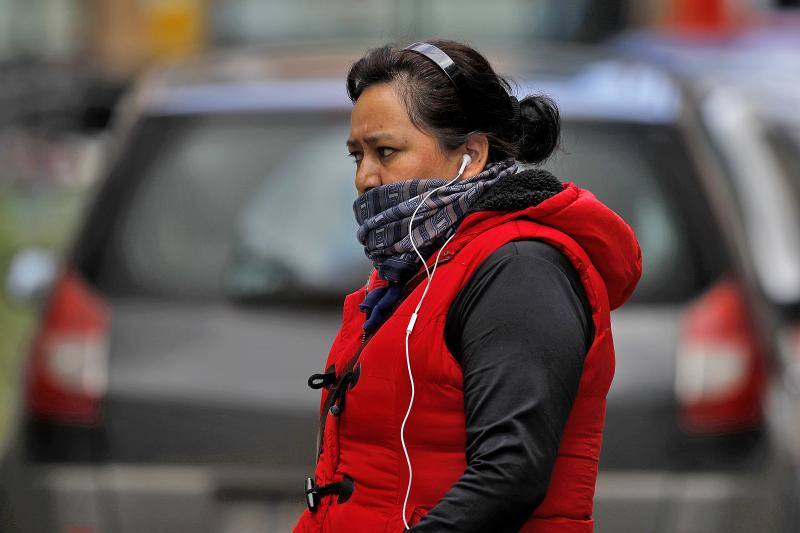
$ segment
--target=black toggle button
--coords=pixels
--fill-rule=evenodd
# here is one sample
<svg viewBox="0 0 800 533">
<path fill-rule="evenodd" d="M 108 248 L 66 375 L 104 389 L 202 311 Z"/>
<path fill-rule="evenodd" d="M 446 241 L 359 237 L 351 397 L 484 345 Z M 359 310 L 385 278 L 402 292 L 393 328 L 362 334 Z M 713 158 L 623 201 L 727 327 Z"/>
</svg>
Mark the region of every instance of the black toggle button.
<svg viewBox="0 0 800 533">
<path fill-rule="evenodd" d="M 317 510 L 320 497 L 331 494 L 338 494 L 337 503 L 344 503 L 349 499 L 353 492 L 355 487 L 354 480 L 345 474 L 341 481 L 320 486 L 316 484 L 314 478 L 308 476 L 305 480 L 305 491 L 306 503 L 309 510 L 313 512 Z"/>
<path fill-rule="evenodd" d="M 313 389 L 319 389 L 324 387 L 328 387 L 334 383 L 336 379 L 335 367 L 333 365 L 324 373 L 318 373 L 311 375 L 308 379 L 308 386 Z"/>
</svg>

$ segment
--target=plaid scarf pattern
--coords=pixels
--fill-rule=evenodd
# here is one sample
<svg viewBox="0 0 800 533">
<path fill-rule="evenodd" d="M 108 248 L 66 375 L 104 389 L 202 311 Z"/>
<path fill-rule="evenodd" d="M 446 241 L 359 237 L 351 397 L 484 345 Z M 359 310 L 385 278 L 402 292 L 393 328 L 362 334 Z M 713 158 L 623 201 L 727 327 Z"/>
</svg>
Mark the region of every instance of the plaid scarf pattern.
<svg viewBox="0 0 800 533">
<path fill-rule="evenodd" d="M 402 284 L 414 275 L 422 265 L 411 244 L 411 237 L 423 257 L 427 258 L 454 232 L 460 222 L 482 194 L 499 180 L 516 172 L 518 166 L 513 158 L 489 164 L 482 172 L 466 180 L 458 180 L 431 195 L 417 211 L 410 237 L 408 231 L 411 215 L 428 192 L 450 181 L 436 178 L 407 180 L 375 187 L 357 198 L 353 207 L 358 226 L 357 237 L 381 278 L 391 283 Z"/>
</svg>

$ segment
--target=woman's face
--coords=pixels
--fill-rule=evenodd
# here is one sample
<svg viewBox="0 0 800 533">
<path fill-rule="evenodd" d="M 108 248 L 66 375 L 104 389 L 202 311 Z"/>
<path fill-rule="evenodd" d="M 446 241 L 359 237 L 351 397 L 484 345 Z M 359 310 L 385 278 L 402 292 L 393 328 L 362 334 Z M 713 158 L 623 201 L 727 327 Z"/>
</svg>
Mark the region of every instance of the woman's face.
<svg viewBox="0 0 800 533">
<path fill-rule="evenodd" d="M 356 163 L 355 184 L 359 195 L 376 186 L 410 179 L 429 178 L 439 178 L 452 179 L 458 172 L 464 150 L 454 150 L 449 153 L 442 152 L 435 138 L 413 125 L 402 102 L 390 84 L 382 83 L 370 86 L 363 92 L 355 103 L 351 115 L 351 128 L 347 146 Z"/>
</svg>

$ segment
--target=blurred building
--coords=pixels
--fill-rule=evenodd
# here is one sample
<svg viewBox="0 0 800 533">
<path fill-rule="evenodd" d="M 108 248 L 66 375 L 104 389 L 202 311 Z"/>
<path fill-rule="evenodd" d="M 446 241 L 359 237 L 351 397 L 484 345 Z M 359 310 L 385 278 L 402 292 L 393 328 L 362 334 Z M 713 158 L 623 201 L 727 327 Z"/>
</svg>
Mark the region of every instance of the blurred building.
<svg viewBox="0 0 800 533">
<path fill-rule="evenodd" d="M 763 8 L 795 6 L 799 0 L 577 0 L 566 2 L 555 0 L 501 0 L 489 3 L 482 0 L 157 0 L 0 0 L 0 62 L 16 58 L 28 58 L 46 62 L 65 61 L 92 64 L 108 75 L 127 77 L 152 61 L 177 60 L 212 46 L 282 43 L 306 39 L 383 41 L 444 35 L 467 39 L 479 46 L 499 40 L 506 42 L 553 41 L 598 42 L 628 27 L 670 25 L 686 28 L 715 28 L 746 19 Z"/>
<path fill-rule="evenodd" d="M 102 70 L 112 75 L 124 76 L 154 61 L 178 60 L 202 50 L 207 44 L 207 20 L 208 0 L 91 0 L 91 25 L 87 31 L 88 52 Z"/>
<path fill-rule="evenodd" d="M 84 3 L 76 0 L 0 0 L 0 61 L 23 57 L 51 60 L 60 60 L 70 58 L 79 52 L 81 41 L 80 28 L 85 10 Z"/>
<path fill-rule="evenodd" d="M 0 0 L 0 124 L 23 117 L 48 124 L 59 114 L 58 123 L 103 125 L 116 96 L 141 69 L 156 62 L 179 61 L 208 48 L 261 45 L 290 45 L 298 41 L 359 41 L 366 46 L 392 40 L 410 40 L 441 36 L 463 39 L 480 48 L 497 43 L 533 46 L 541 42 L 597 43 L 631 27 L 663 27 L 681 31 L 712 31 L 735 28 L 766 8 L 796 5 L 796 0 L 499 0 L 490 3 L 480 0 L 23 0 Z"/>
</svg>

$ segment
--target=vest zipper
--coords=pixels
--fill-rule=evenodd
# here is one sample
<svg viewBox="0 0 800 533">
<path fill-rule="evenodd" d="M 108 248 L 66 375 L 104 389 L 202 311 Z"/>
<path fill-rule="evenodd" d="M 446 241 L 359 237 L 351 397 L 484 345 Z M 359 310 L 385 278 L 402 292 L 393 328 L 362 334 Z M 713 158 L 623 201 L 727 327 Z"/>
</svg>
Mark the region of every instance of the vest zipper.
<svg viewBox="0 0 800 533">
<path fill-rule="evenodd" d="M 355 354 L 348 362 L 339 375 L 339 379 L 335 382 L 329 391 L 323 406 L 320 418 L 319 429 L 317 437 L 317 445 L 316 462 L 318 462 L 323 450 L 323 444 L 325 427 L 327 418 L 333 405 L 334 396 L 333 391 L 345 373 L 352 371 L 368 341 L 371 339 L 375 332 L 368 335 L 366 331 L 362 330 L 360 345 Z"/>
</svg>

